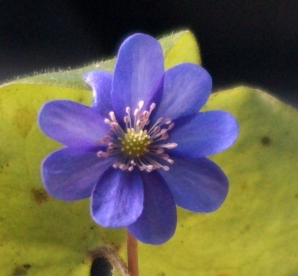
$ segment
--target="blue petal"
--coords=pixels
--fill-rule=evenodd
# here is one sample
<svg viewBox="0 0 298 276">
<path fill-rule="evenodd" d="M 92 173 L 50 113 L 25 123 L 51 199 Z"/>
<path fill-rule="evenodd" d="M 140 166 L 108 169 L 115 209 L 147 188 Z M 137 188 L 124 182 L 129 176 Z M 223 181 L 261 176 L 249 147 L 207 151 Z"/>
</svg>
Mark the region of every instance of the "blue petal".
<svg viewBox="0 0 298 276">
<path fill-rule="evenodd" d="M 156 119 L 160 117 L 175 119 L 179 117 L 184 116 L 198 112 L 201 107 L 205 104 L 210 94 L 212 86 L 212 79 L 208 72 L 200 66 L 189 63 L 183 63 L 173 67 L 165 72 L 164 81 L 164 90 L 162 99 L 158 107 L 158 111 L 155 115 Z"/>
<path fill-rule="evenodd" d="M 95 70 L 97 71 L 92 71 L 86 74 L 84 78 L 85 81 L 92 87 L 93 93 L 93 105 L 92 105 L 103 117 L 107 117 L 109 116 L 109 112 L 113 110 L 111 99 L 112 81 L 113 76 L 110 72 Z"/>
<path fill-rule="evenodd" d="M 135 222 L 140 215 L 143 209 L 143 200 L 144 194 L 142 182 L 139 171 L 135 169 L 133 172 L 125 171 L 111 167 L 111 168 L 107 170 L 99 181 L 92 193 L 91 202 L 91 214 L 96 223 L 105 227 L 123 227 Z"/>
<path fill-rule="evenodd" d="M 96 152 L 87 152 L 82 149 L 72 148 L 62 148 L 49 155 L 44 161 L 42 165 L 42 174 L 43 182 L 48 193 L 58 199 L 71 201 L 90 197 L 92 190 L 105 170 L 110 166 L 113 160 L 109 159 L 101 159 L 96 156 Z"/>
<path fill-rule="evenodd" d="M 180 118 L 174 121 L 175 124 L 169 135 L 167 142 L 174 142 L 179 145 L 175 148 L 170 152 L 180 156 L 198 158 L 217 153 L 231 146 L 236 139 L 238 134 L 238 125 L 236 120 L 230 113 L 223 111 L 208 111 Z"/>
<path fill-rule="evenodd" d="M 142 173 L 142 178 L 144 186 L 144 208 L 140 217 L 132 224 L 128 226 L 128 230 L 139 240 L 145 243 L 154 244 L 162 244 L 171 238 L 175 231 L 177 218 L 176 215 L 176 207 L 171 192 L 162 177 L 155 171 L 148 173 Z"/>
<path fill-rule="evenodd" d="M 115 66 L 112 93 L 112 101 L 116 115 L 121 121 L 126 114 L 125 111 L 126 107 L 131 107 L 132 112 L 137 108 L 140 101 L 144 101 L 145 105 L 149 104 L 149 100 L 154 97 L 154 93 L 159 89 L 163 78 L 164 68 L 164 61 L 161 47 L 157 40 L 147 35 L 141 34 L 135 34 L 124 41 L 119 50 L 117 61 Z"/>
<path fill-rule="evenodd" d="M 94 109 L 72 101 L 64 100 L 55 100 L 46 103 L 40 110 L 38 121 L 39 121 L 39 126 L 46 135 L 54 139 L 67 146 L 80 147 L 93 147 L 99 144 L 102 139 L 107 133 L 109 128 L 107 124 L 104 123 L 104 118 Z"/>
<path fill-rule="evenodd" d="M 170 189 L 173 194 L 176 204 L 186 209 L 196 212 L 202 212 L 204 213 L 211 212 L 219 208 L 227 196 L 228 190 L 228 179 L 220 168 L 213 162 L 206 158 L 194 159 L 182 159 L 174 158 L 175 162 L 170 167 L 169 171 L 160 170 L 159 172 L 165 180 Z"/>
</svg>

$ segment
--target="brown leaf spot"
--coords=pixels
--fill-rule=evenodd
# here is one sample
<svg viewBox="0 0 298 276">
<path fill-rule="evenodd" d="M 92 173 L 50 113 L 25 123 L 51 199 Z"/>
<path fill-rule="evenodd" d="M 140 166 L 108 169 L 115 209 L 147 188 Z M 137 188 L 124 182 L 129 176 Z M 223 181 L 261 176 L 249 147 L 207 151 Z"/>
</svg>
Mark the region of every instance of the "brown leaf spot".
<svg viewBox="0 0 298 276">
<path fill-rule="evenodd" d="M 14 270 L 12 274 L 12 276 L 24 276 L 28 274 L 28 271 L 31 267 L 31 265 L 27 263 L 26 264 L 20 265 L 17 266 Z"/>
<path fill-rule="evenodd" d="M 41 188 L 39 189 L 33 188 L 32 187 L 31 192 L 33 196 L 34 201 L 39 205 L 41 205 L 43 203 L 48 201 L 49 197 L 49 196 L 45 190 Z"/>
<path fill-rule="evenodd" d="M 248 184 L 247 181 L 243 181 L 241 184 L 241 188 L 242 190 L 246 190 L 248 188 Z"/>
<path fill-rule="evenodd" d="M 24 264 L 23 263 L 23 267 L 26 269 L 30 269 L 31 267 L 32 266 L 28 263 Z"/>
<path fill-rule="evenodd" d="M 9 168 L 9 157 L 6 152 L 0 150 L 0 173 L 5 170 Z"/>
<path fill-rule="evenodd" d="M 32 127 L 36 120 L 36 114 L 31 110 L 26 107 L 20 107 L 18 108 L 17 108 L 12 119 L 13 123 L 17 126 L 22 136 L 26 137 L 29 133 Z"/>
<path fill-rule="evenodd" d="M 79 97 L 78 100 L 79 103 L 83 103 L 84 102 L 84 98 L 83 97 Z"/>
<path fill-rule="evenodd" d="M 240 232 L 242 234 L 243 234 L 249 231 L 251 227 L 250 225 L 246 225 Z"/>
<path fill-rule="evenodd" d="M 267 136 L 263 136 L 261 139 L 261 144 L 265 146 L 269 146 L 271 143 L 271 139 Z"/>
</svg>

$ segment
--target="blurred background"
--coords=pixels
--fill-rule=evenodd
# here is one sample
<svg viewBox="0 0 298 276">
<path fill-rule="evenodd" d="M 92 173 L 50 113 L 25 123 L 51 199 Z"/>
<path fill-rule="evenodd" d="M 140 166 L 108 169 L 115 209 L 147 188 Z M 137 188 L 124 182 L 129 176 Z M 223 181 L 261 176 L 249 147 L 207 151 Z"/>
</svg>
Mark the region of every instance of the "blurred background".
<svg viewBox="0 0 298 276">
<path fill-rule="evenodd" d="M 298 1 L 263 0 L 257 1 L 250 0 L 242 1 L 230 0 L 220 1 L 210 0 L 206 1 L 196 0 L 157 0 L 145 1 L 107 0 L 91 1 L 49 0 L 29 1 L 2 0 L 0 14 L 0 83 L 14 78 L 46 70 L 75 68 L 106 57 L 111 57 L 116 54 L 119 45 L 126 36 L 135 32 L 144 32 L 156 37 L 174 30 L 189 29 L 195 34 L 200 44 L 204 67 L 209 71 L 213 78 L 215 91 L 240 84 L 244 84 L 268 91 L 294 106 L 298 105 Z"/>
</svg>

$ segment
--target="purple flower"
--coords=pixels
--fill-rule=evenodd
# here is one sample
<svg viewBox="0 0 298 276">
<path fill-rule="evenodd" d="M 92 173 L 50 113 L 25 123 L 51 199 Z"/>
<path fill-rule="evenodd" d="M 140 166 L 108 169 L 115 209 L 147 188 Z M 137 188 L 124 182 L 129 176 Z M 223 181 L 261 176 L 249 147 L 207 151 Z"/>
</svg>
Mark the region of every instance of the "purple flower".
<svg viewBox="0 0 298 276">
<path fill-rule="evenodd" d="M 228 192 L 228 181 L 224 173 L 216 164 L 205 157 L 223 150 L 230 146 L 236 139 L 238 132 L 237 122 L 232 115 L 224 111 L 197 112 L 207 100 L 211 91 L 212 81 L 210 75 L 200 66 L 189 63 L 182 63 L 164 71 L 164 59 L 161 47 L 156 39 L 144 34 L 135 34 L 126 39 L 120 48 L 113 74 L 105 71 L 92 71 L 85 76 L 85 80 L 93 89 L 94 102 L 91 107 L 67 100 L 56 100 L 48 102 L 43 106 L 39 114 L 39 125 L 45 134 L 66 146 L 54 152 L 45 159 L 42 165 L 42 176 L 47 192 L 58 199 L 70 201 L 91 197 L 91 215 L 95 222 L 105 227 L 126 227 L 136 238 L 145 243 L 160 244 L 171 238 L 176 229 L 176 205 L 194 212 L 212 212 L 222 204 Z"/>
</svg>

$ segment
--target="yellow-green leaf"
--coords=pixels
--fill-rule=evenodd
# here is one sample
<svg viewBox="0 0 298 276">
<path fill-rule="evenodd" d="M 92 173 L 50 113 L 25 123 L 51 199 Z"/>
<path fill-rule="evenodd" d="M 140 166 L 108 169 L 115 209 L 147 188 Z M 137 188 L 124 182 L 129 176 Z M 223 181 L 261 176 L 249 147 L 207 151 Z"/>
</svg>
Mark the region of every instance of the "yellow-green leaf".
<svg viewBox="0 0 298 276">
<path fill-rule="evenodd" d="M 89 87 L 83 80 L 83 76 L 88 72 L 94 70 L 103 70 L 112 71 L 115 63 L 115 58 L 108 60 L 94 63 L 84 67 L 72 70 L 65 71 L 61 70 L 57 72 L 51 72 L 28 77 L 26 78 L 15 80 L 14 82 L 30 84 L 46 84 L 67 87 L 85 89 L 89 89 Z M 165 68 L 167 69 L 179 63 L 186 62 L 190 62 L 200 64 L 201 60 L 198 45 L 195 38 L 191 32 L 187 31 L 180 31 L 163 37 L 159 40 L 162 47 L 165 59 Z"/>
<path fill-rule="evenodd" d="M 88 275 L 91 261 L 89 254 L 91 250 L 104 243 L 113 243 L 119 247 L 124 238 L 123 231 L 100 228 L 91 220 L 89 212 L 89 201 L 85 200 L 74 202 L 63 202 L 50 197 L 45 191 L 42 185 L 40 175 L 40 163 L 45 156 L 60 145 L 43 135 L 36 125 L 36 114 L 41 105 L 45 100 L 57 98 L 66 98 L 85 103 L 90 103 L 90 94 L 83 90 L 58 87 L 54 89 L 50 86 L 44 85 L 13 84 L 1 87 L 0 100 L 0 118 L 1 124 L 0 135 L 1 139 L 0 148 L 0 197 L 1 201 L 0 228 L 0 241 L 1 275 L 17 276 L 26 275 Z"/>
<path fill-rule="evenodd" d="M 142 276 L 162 275 L 183 276 L 291 276 L 298 275 L 298 172 L 297 168 L 298 144 L 298 112 L 263 92 L 243 87 L 239 87 L 231 90 L 212 94 L 205 108 L 206 110 L 221 109 L 229 111 L 237 118 L 240 128 L 240 133 L 237 142 L 229 149 L 212 157 L 226 172 L 230 181 L 230 189 L 227 199 L 219 210 L 210 214 L 196 214 L 180 209 L 176 234 L 169 242 L 161 246 L 140 245 L 140 267 Z"/>
<path fill-rule="evenodd" d="M 161 45 L 163 46 L 165 58 L 165 68 L 167 69 L 178 64 L 182 62 L 189 62 L 197 64 L 201 64 L 201 59 L 198 44 L 193 34 L 188 31 L 183 32 L 179 32 L 160 40 Z"/>
</svg>

